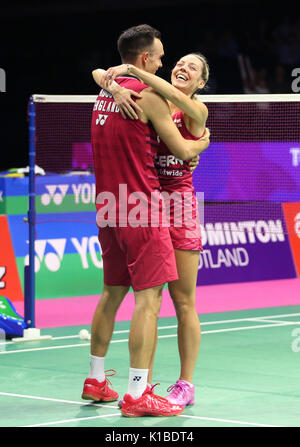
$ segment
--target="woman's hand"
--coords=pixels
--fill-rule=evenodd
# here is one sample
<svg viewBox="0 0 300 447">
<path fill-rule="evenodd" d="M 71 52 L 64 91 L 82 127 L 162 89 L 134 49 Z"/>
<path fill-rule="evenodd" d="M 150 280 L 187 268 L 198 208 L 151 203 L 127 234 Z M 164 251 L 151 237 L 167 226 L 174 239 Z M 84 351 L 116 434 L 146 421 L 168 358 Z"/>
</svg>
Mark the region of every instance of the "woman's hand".
<svg viewBox="0 0 300 447">
<path fill-rule="evenodd" d="M 199 157 L 200 159 L 199 155 L 196 155 L 194 158 L 189 161 L 190 171 L 192 174 L 194 170 L 195 170 L 199 163 Z"/>
<path fill-rule="evenodd" d="M 134 98 L 140 99 L 142 95 L 130 89 L 122 88 L 113 94 L 114 99 L 120 110 L 121 115 L 125 120 L 127 116 L 131 119 L 139 119 L 138 112 L 142 113 L 143 111 L 133 99 Z"/>
<path fill-rule="evenodd" d="M 125 75 L 129 70 L 129 64 L 122 64 L 117 66 L 111 67 L 103 74 L 103 78 L 107 86 L 109 86 L 112 82 L 116 78 L 120 76 Z"/>
<path fill-rule="evenodd" d="M 133 99 L 133 97 L 137 99 L 141 98 L 140 94 L 132 90 L 128 89 L 122 87 L 115 91 L 111 89 L 113 81 L 118 77 L 128 73 L 128 64 L 122 64 L 118 66 L 111 67 L 106 71 L 102 74 L 102 79 L 103 85 L 105 89 L 109 89 L 112 93 L 117 104 L 124 119 L 128 117 L 131 119 L 138 119 L 138 112 L 142 113 L 143 111 Z"/>
<path fill-rule="evenodd" d="M 192 174 L 194 171 L 197 167 L 199 163 L 200 156 L 198 155 L 189 161 L 190 171 Z M 204 134 L 199 140 L 209 139 L 210 137 L 210 132 L 209 128 L 205 128 L 205 132 Z"/>
</svg>

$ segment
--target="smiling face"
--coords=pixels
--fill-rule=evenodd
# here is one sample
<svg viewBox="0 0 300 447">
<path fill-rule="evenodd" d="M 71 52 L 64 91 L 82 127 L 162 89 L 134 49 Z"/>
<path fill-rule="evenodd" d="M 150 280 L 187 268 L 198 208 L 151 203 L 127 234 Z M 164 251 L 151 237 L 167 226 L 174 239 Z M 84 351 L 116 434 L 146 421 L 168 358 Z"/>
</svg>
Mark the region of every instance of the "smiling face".
<svg viewBox="0 0 300 447">
<path fill-rule="evenodd" d="M 203 88 L 206 82 L 203 78 L 204 61 L 200 58 L 195 55 L 191 54 L 183 57 L 177 62 L 172 72 L 171 79 L 172 85 L 185 93 L 190 96 L 198 89 Z"/>
</svg>

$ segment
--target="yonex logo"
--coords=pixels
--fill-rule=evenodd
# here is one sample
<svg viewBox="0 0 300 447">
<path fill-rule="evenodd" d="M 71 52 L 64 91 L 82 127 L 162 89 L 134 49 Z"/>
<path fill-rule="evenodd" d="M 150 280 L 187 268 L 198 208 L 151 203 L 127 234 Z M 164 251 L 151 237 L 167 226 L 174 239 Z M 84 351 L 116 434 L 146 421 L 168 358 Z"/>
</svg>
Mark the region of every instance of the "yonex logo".
<svg viewBox="0 0 300 447">
<path fill-rule="evenodd" d="M 94 235 L 89 237 L 83 237 L 79 239 L 72 237 L 69 239 L 64 238 L 42 239 L 35 241 L 35 272 L 39 272 L 43 263 L 49 271 L 56 272 L 60 269 L 66 249 L 67 243 L 71 243 L 73 254 L 75 247 L 75 252 L 79 257 L 79 261 L 83 269 L 87 269 L 91 266 L 98 268 L 103 268 L 103 261 L 101 255 L 101 249 L 98 236 Z M 26 255 L 24 259 L 24 264 L 29 265 L 29 255 Z"/>
<path fill-rule="evenodd" d="M 140 381 L 142 377 L 140 376 L 134 376 L 133 381 L 135 382 L 139 382 Z"/>
<path fill-rule="evenodd" d="M 68 184 L 62 184 L 60 185 L 45 185 L 45 189 L 49 192 L 42 194 L 41 199 L 42 204 L 45 206 L 49 205 L 52 199 L 56 205 L 60 205 L 63 201 L 64 198 L 67 193 L 69 186 Z"/>
<path fill-rule="evenodd" d="M 69 185 L 65 184 L 54 185 L 56 184 L 49 185 L 45 185 L 46 192 L 41 195 L 41 201 L 42 205 L 47 206 L 53 203 L 58 206 L 62 204 L 68 192 L 74 199 L 74 204 L 89 204 L 95 202 L 95 183 L 80 183 L 78 184 L 73 184 Z"/>
<path fill-rule="evenodd" d="M 99 123 L 102 127 L 104 125 L 108 117 L 108 115 L 98 114 L 98 119 L 97 117 L 96 122 L 97 126 Z"/>
<path fill-rule="evenodd" d="M 36 254 L 35 259 L 35 272 L 38 272 L 40 270 L 42 262 L 44 262 L 49 271 L 55 272 L 59 270 L 60 268 L 64 253 L 67 239 L 63 238 L 58 239 L 38 240 L 35 241 L 35 250 Z M 28 266 L 29 260 L 29 254 L 24 259 L 24 264 Z M 51 250 L 46 253 L 46 247 Z"/>
</svg>

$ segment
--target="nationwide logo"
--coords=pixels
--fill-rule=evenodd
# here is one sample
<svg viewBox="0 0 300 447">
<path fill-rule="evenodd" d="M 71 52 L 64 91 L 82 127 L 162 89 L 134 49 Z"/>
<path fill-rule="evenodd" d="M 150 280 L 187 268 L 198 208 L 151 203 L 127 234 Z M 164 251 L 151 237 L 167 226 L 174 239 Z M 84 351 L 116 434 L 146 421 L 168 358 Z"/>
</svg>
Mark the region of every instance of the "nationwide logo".
<svg viewBox="0 0 300 447">
<path fill-rule="evenodd" d="M 88 269 L 92 265 L 97 268 L 103 268 L 103 262 L 101 256 L 101 250 L 99 241 L 97 236 L 95 235 L 90 237 L 83 237 L 80 239 L 73 237 L 69 239 L 65 238 L 41 239 L 35 241 L 35 273 L 39 272 L 43 263 L 50 272 L 55 272 L 59 271 L 62 265 L 67 245 L 67 244 L 71 244 L 73 254 L 75 248 L 75 254 L 79 255 L 80 264 L 83 269 Z M 26 255 L 24 259 L 24 264 L 29 265 L 29 255 Z"/>
<path fill-rule="evenodd" d="M 47 206 L 53 203 L 58 206 L 62 204 L 68 192 L 68 196 L 73 196 L 75 204 L 89 204 L 95 202 L 95 183 L 80 183 L 78 184 L 59 184 L 45 185 L 46 192 L 41 195 L 41 201 L 42 205 Z"/>
<path fill-rule="evenodd" d="M 183 161 L 177 158 L 173 155 L 159 155 L 161 156 L 156 156 L 155 161 L 156 165 L 160 167 L 168 167 L 180 164 L 181 165 L 185 164 L 184 163 Z"/>
</svg>

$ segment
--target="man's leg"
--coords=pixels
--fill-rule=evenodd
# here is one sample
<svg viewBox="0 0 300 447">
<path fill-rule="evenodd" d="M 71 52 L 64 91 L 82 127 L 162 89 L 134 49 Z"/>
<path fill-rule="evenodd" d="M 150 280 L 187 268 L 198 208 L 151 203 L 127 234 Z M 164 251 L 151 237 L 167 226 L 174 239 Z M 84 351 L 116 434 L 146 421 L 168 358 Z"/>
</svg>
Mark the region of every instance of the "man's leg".
<svg viewBox="0 0 300 447">
<path fill-rule="evenodd" d="M 134 399 L 141 397 L 147 386 L 148 375 L 151 359 L 156 341 L 156 334 L 157 320 L 161 303 L 161 290 L 162 286 L 159 286 L 141 291 L 135 292 L 135 308 L 132 318 L 129 339 L 130 369 L 128 387 L 128 392 Z"/>
<path fill-rule="evenodd" d="M 146 389 L 148 374 L 157 339 L 157 320 L 159 313 L 161 302 L 161 295 L 162 285 L 135 293 L 136 304 L 132 320 L 129 339 L 130 365 L 128 391 L 122 402 L 122 414 L 128 417 L 151 416 L 169 416 L 181 414 L 183 410 L 182 406 L 172 404 L 165 399 L 154 394 L 152 389 Z"/>
<path fill-rule="evenodd" d="M 113 331 L 114 327 L 116 313 L 129 289 L 129 287 L 123 286 L 108 286 L 104 284 L 102 296 L 98 303 L 93 317 L 91 331 L 91 355 L 100 357 L 104 357 L 106 355 Z"/>
<path fill-rule="evenodd" d="M 91 331 L 91 344 L 90 367 L 89 375 L 85 382 L 82 397 L 83 399 L 92 400 L 112 401 L 118 399 L 118 393 L 108 387 L 104 368 L 105 358 L 113 332 L 116 313 L 130 287 L 122 286 L 110 286 L 104 285 L 101 299 L 99 301 L 94 314 Z"/>
<path fill-rule="evenodd" d="M 152 384 L 153 376 L 154 362 L 155 356 L 158 340 L 158 320 L 157 318 L 156 327 L 155 342 L 154 344 L 152 353 L 149 366 L 148 381 L 148 385 L 150 385 Z M 162 302 L 162 290 L 164 289 L 161 289 L 160 294 L 160 299 Z"/>
<path fill-rule="evenodd" d="M 135 292 L 135 297 L 136 303 L 131 324 L 129 341 L 130 361 L 131 367 L 138 368 L 149 368 L 151 358 L 156 341 L 156 334 L 157 320 L 161 304 L 161 292 L 163 285 L 141 291 Z"/>
</svg>

